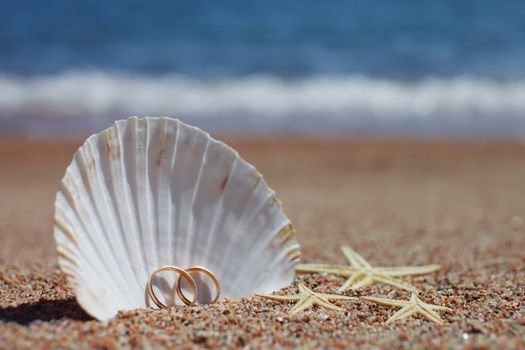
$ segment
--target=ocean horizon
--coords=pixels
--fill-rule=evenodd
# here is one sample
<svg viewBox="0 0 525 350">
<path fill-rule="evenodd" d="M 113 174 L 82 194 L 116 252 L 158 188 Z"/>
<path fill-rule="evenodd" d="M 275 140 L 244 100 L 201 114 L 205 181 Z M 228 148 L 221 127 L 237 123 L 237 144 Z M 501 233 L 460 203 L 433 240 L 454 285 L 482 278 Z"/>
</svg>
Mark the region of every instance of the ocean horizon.
<svg viewBox="0 0 525 350">
<path fill-rule="evenodd" d="M 517 137 L 525 136 L 525 21 L 525 2 L 512 0 L 498 6 L 487 0 L 459 2 L 448 0 L 426 4 L 415 0 L 394 4 L 389 1 L 375 1 L 371 4 L 337 1 L 321 5 L 314 2 L 285 1 L 279 5 L 273 3 L 232 1 L 226 6 L 210 1 L 196 3 L 161 1 L 146 5 L 138 1 L 93 2 L 74 4 L 61 0 L 43 4 L 35 1 L 0 4 L 0 135 L 45 135 L 58 136 L 90 133 L 109 126 L 113 121 L 131 116 L 172 116 L 214 132 L 237 134 L 307 134 Z"/>
</svg>

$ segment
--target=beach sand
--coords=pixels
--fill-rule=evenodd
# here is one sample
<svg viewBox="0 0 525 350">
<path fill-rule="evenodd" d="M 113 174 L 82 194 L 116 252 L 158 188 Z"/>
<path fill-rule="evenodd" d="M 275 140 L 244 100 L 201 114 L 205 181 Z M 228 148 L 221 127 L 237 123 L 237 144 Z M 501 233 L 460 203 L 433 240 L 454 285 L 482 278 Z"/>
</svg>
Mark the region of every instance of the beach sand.
<svg viewBox="0 0 525 350">
<path fill-rule="evenodd" d="M 290 306 L 255 297 L 205 306 L 183 307 L 160 311 L 143 309 L 123 312 L 107 323 L 96 322 L 80 309 L 56 264 L 52 231 L 54 194 L 64 171 L 80 141 L 62 142 L 14 139 L 0 141 L 0 348 L 44 348 L 69 347 L 79 348 L 236 347 L 263 348 L 277 347 L 404 348 L 525 348 L 525 144 L 481 141 L 417 141 L 395 140 L 259 139 L 225 139 L 260 170 L 283 203 L 286 212 L 296 226 L 303 253 L 302 262 L 346 263 L 339 247 L 344 244 L 351 246 L 374 266 L 397 266 L 439 263 L 442 269 L 430 275 L 404 279 L 423 290 L 420 296 L 424 301 L 450 307 L 454 311 L 441 313 L 447 324 L 440 326 L 416 317 L 388 325 L 384 323 L 396 310 L 361 301 L 337 302 L 346 312 L 315 309 L 291 316 L 286 313 Z M 296 277 L 315 291 L 334 292 L 346 279 L 334 275 L 313 274 Z M 346 295 L 368 295 L 407 299 L 411 293 L 378 284 Z M 284 292 L 296 292 L 295 284 Z"/>
</svg>

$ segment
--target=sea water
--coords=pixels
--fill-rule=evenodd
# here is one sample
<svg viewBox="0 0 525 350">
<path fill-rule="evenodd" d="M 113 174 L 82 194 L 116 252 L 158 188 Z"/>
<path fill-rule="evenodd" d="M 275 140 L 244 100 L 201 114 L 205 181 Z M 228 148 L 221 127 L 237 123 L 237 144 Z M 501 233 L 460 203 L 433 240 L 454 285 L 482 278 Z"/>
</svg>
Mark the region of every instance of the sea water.
<svg viewBox="0 0 525 350">
<path fill-rule="evenodd" d="M 104 1 L 100 0 L 82 1 L 6 1 L 0 3 L 0 133 L 59 134 L 92 132 L 128 115 L 174 116 L 212 131 L 235 133 L 312 133 L 501 136 L 525 135 L 525 1 L 509 0 L 502 2 L 484 0 L 328 1 L 289 0 L 277 1 Z"/>
</svg>

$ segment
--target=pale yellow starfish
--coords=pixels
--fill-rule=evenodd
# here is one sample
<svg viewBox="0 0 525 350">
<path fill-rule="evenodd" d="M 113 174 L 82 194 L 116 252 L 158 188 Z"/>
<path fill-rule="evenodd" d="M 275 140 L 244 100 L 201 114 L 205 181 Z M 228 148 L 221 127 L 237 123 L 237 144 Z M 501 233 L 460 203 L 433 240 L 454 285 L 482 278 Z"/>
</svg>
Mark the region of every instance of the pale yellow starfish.
<svg viewBox="0 0 525 350">
<path fill-rule="evenodd" d="M 416 314 L 418 314 L 433 322 L 443 325 L 446 322 L 434 311 L 453 311 L 449 308 L 426 303 L 417 297 L 417 293 L 412 293 L 411 297 L 409 301 L 385 299 L 386 298 L 366 297 L 362 297 L 360 298 L 384 306 L 397 307 L 401 308 L 385 322 L 388 324 L 398 320 L 404 319 Z"/>
<path fill-rule="evenodd" d="M 329 302 L 331 301 L 340 300 L 357 300 L 358 298 L 339 295 L 317 293 L 311 290 L 301 283 L 298 284 L 299 293 L 294 295 L 263 295 L 257 294 L 257 296 L 277 301 L 297 301 L 296 305 L 291 309 L 289 311 L 290 314 L 294 314 L 312 307 L 315 305 L 335 310 L 345 310 Z"/>
<path fill-rule="evenodd" d="M 426 274 L 439 269 L 440 265 L 430 265 L 414 267 L 372 267 L 367 261 L 348 246 L 341 246 L 343 253 L 350 263 L 350 266 L 329 265 L 321 264 L 299 264 L 297 268 L 297 272 L 326 272 L 349 277 L 347 281 L 339 288 L 338 292 L 343 292 L 350 289 L 356 290 L 377 282 L 386 284 L 410 291 L 417 292 L 417 288 L 394 277 Z"/>
</svg>

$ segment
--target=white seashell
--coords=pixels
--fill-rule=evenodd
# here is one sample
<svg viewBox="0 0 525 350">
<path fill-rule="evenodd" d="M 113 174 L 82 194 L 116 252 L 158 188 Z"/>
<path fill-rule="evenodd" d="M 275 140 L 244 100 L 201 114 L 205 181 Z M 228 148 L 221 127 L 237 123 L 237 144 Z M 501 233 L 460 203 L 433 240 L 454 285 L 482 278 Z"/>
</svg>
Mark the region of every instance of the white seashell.
<svg viewBox="0 0 525 350">
<path fill-rule="evenodd" d="M 113 126 L 88 138 L 76 153 L 66 172 L 56 196 L 54 234 L 57 245 L 59 264 L 75 291 L 78 302 L 88 313 L 100 320 L 107 320 L 120 311 L 150 306 L 145 290 L 150 273 L 161 266 L 174 265 L 186 268 L 196 265 L 207 267 L 215 273 L 222 285 L 222 297 L 236 299 L 257 293 L 268 294 L 291 283 L 300 254 L 293 227 L 283 212 L 280 202 L 254 167 L 245 161 L 229 146 L 212 138 L 201 130 L 170 118 L 133 118 L 117 121 Z"/>
</svg>

